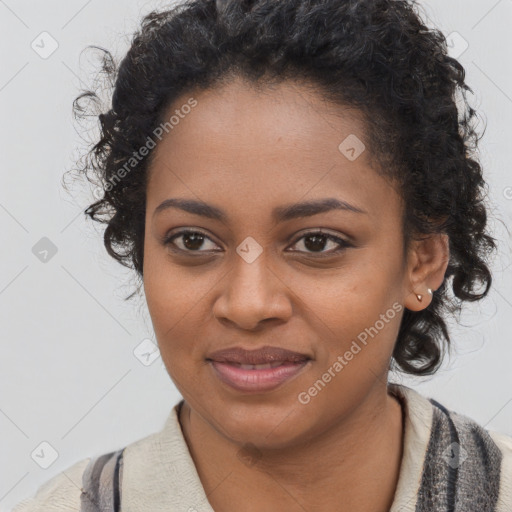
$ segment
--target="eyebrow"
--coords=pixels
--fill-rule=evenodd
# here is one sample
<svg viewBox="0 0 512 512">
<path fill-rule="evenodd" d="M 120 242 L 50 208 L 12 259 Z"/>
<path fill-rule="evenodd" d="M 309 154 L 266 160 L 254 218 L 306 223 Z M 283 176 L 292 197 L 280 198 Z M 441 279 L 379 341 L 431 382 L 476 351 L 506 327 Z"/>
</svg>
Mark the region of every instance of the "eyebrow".
<svg viewBox="0 0 512 512">
<path fill-rule="evenodd" d="M 308 217 L 334 210 L 342 210 L 357 213 L 366 214 L 369 212 L 350 204 L 345 201 L 334 198 L 325 198 L 321 199 L 307 201 L 275 208 L 272 212 L 273 219 L 277 222 L 283 222 L 298 218 Z M 153 217 L 159 213 L 170 208 L 177 208 L 192 214 L 199 215 L 226 223 L 227 221 L 227 215 L 223 210 L 202 201 L 189 199 L 171 198 L 164 201 L 156 207 L 153 213 Z"/>
</svg>

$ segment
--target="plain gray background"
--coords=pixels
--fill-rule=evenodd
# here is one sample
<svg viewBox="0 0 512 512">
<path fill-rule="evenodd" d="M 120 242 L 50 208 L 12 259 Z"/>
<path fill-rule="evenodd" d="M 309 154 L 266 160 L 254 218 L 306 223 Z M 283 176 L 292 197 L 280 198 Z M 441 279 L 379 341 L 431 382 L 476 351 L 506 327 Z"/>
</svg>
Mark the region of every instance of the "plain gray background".
<svg viewBox="0 0 512 512">
<path fill-rule="evenodd" d="M 82 87 L 92 83 L 96 63 L 81 52 L 88 44 L 102 45 L 121 58 L 143 14 L 169 4 L 161 1 L 119 0 L 54 0 L 48 1 L 0 0 L 1 66 L 0 72 L 1 146 L 0 226 L 3 240 L 0 255 L 0 330 L 2 345 L 0 364 L 0 510 L 5 511 L 34 492 L 42 484 L 80 459 L 117 449 L 162 428 L 170 409 L 180 398 L 159 357 L 146 366 L 135 354 L 146 350 L 145 339 L 155 340 L 144 300 L 122 301 L 134 286 L 129 273 L 108 256 L 102 244 L 102 231 L 81 213 L 91 201 L 91 189 L 81 181 L 67 193 L 60 184 L 63 175 L 84 151 L 83 137 L 94 137 L 94 131 L 85 134 L 73 121 L 70 106 Z M 475 94 L 469 99 L 488 126 L 481 144 L 480 159 L 487 174 L 493 215 L 509 226 L 512 218 L 511 130 L 512 106 L 511 36 L 512 0 L 432 0 L 421 2 L 430 21 L 448 36 L 467 71 L 467 80 Z M 494 286 L 487 300 L 466 308 L 459 327 L 451 323 L 455 352 L 434 377 L 419 379 L 393 377 L 491 429 L 512 435 L 511 329 L 508 321 L 512 314 L 512 279 L 510 238 L 500 221 L 494 221 L 494 234 L 499 238 L 499 251 L 493 267 Z M 55 249 L 41 262 L 42 250 L 51 246 Z M 58 48 L 48 57 L 53 43 Z"/>
</svg>

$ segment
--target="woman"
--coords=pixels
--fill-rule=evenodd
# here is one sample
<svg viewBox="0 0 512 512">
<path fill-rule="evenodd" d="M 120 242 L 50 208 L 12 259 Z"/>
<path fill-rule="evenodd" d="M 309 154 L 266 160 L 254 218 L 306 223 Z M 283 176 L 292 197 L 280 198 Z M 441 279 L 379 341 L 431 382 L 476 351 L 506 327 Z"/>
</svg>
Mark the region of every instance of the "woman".
<svg viewBox="0 0 512 512">
<path fill-rule="evenodd" d="M 102 134 L 82 171 L 99 178 L 104 195 L 85 211 L 95 220 L 106 223 L 105 244 L 109 253 L 140 276 L 163 362 L 184 400 L 174 406 L 162 431 L 112 452 L 84 459 L 54 478 L 14 511 L 245 511 L 503 512 L 512 510 L 512 438 L 484 427 L 407 387 L 387 382 L 391 368 L 413 375 L 431 375 L 439 368 L 450 341 L 445 319 L 467 302 L 485 298 L 492 281 L 487 259 L 496 245 L 488 231 L 482 168 L 472 153 L 478 141 L 472 122 L 476 114 L 466 101 L 465 71 L 459 62 L 448 56 L 444 35 L 423 25 L 413 5 L 403 0 L 192 0 L 147 16 L 118 69 L 107 51 L 103 68 L 115 82 L 111 109 L 100 115 Z M 88 92 L 77 99 L 76 110 L 81 113 L 81 100 L 95 96 Z"/>
</svg>

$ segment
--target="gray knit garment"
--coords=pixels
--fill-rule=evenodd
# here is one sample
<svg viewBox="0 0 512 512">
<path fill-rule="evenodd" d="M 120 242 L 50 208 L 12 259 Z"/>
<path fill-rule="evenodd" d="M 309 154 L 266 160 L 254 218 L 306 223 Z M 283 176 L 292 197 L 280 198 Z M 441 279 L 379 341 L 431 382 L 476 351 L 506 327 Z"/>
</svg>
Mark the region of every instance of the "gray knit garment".
<svg viewBox="0 0 512 512">
<path fill-rule="evenodd" d="M 423 470 L 421 485 L 418 495 L 416 507 L 416 512 L 495 512 L 498 497 L 502 454 L 485 429 L 469 418 L 448 410 L 432 398 L 428 400 L 434 405 L 431 433 Z"/>
</svg>

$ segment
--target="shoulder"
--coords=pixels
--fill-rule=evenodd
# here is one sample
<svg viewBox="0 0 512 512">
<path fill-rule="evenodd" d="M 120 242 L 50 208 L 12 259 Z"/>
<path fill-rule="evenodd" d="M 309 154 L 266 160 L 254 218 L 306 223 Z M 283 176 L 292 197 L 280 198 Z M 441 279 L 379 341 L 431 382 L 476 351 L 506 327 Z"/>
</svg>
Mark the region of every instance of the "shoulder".
<svg viewBox="0 0 512 512">
<path fill-rule="evenodd" d="M 502 456 L 501 465 L 501 476 L 500 495 L 498 503 L 498 510 L 508 510 L 512 510 L 512 437 L 496 431 L 488 431 L 490 436 L 500 451 Z"/>
<path fill-rule="evenodd" d="M 507 434 L 490 430 L 470 417 L 446 406 L 434 399 L 424 395 L 412 388 L 399 384 L 392 384 L 392 388 L 395 393 L 406 400 L 407 414 L 416 428 L 421 426 L 425 431 L 431 445 L 443 443 L 450 447 L 453 442 L 460 446 L 460 458 L 466 458 L 470 456 L 480 458 L 485 463 L 485 454 L 494 455 L 498 460 L 507 459 L 512 455 L 512 437 Z M 468 453 L 463 452 L 462 448 L 469 449 Z"/>
<path fill-rule="evenodd" d="M 447 496 L 455 502 L 471 508 L 471 504 L 478 504 L 481 510 L 491 510 L 499 512 L 512 510 L 512 436 L 490 430 L 470 417 L 447 407 L 432 398 L 426 397 L 411 389 L 401 387 L 415 413 L 424 412 L 422 418 L 428 418 L 429 425 L 425 430 L 426 449 L 424 455 L 422 481 L 419 495 L 424 502 L 434 506 L 439 496 Z"/>
<path fill-rule="evenodd" d="M 437 432 L 440 436 L 444 432 L 447 440 L 460 446 L 461 465 L 464 459 L 480 460 L 481 464 L 490 470 L 492 461 L 501 463 L 494 465 L 499 469 L 509 472 L 512 468 L 507 464 L 512 456 L 512 437 L 506 434 L 488 429 L 470 417 L 459 412 L 448 408 L 432 398 L 427 399 L 433 406 L 432 438 Z M 508 473 L 508 477 L 512 478 L 512 473 Z"/>
<path fill-rule="evenodd" d="M 456 411 L 448 409 L 433 399 L 429 399 L 434 408 L 433 433 L 439 433 L 439 435 L 432 434 L 432 442 L 442 440 L 443 445 L 448 445 L 448 455 L 444 452 L 445 459 L 453 473 L 447 476 L 460 481 L 460 489 L 456 495 L 461 498 L 465 497 L 468 504 L 472 502 L 482 504 L 483 509 L 495 510 L 499 512 L 512 510 L 512 437 L 500 432 L 489 430 L 473 419 Z"/>
<path fill-rule="evenodd" d="M 135 499 L 141 500 L 136 491 L 148 484 L 148 480 L 155 479 L 162 471 L 156 473 L 156 468 L 167 469 L 171 464 L 162 464 L 162 453 L 172 459 L 176 453 L 176 443 L 180 442 L 179 427 L 174 407 L 162 429 L 132 442 L 120 449 L 82 459 L 55 476 L 39 487 L 33 496 L 27 498 L 16 505 L 12 512 L 68 512 L 72 510 L 90 509 L 88 503 L 94 503 L 102 510 L 110 510 L 110 501 L 115 493 L 130 503 Z M 121 483 L 125 484 L 121 490 Z M 122 493 L 126 489 L 126 496 Z M 123 473 L 126 468 L 126 477 Z"/>
<path fill-rule="evenodd" d="M 40 487 L 33 496 L 19 503 L 13 512 L 33 512 L 38 511 L 53 512 L 75 510 L 85 510 L 89 512 L 101 510 L 117 510 L 116 502 L 120 501 L 120 482 L 122 477 L 123 457 L 124 448 L 81 460 L 55 476 Z"/>
<path fill-rule="evenodd" d="M 22 501 L 15 506 L 12 512 L 68 512 L 71 510 L 80 510 L 81 491 L 83 474 L 91 459 L 90 457 L 77 462 L 41 485 L 34 495 Z"/>
</svg>

